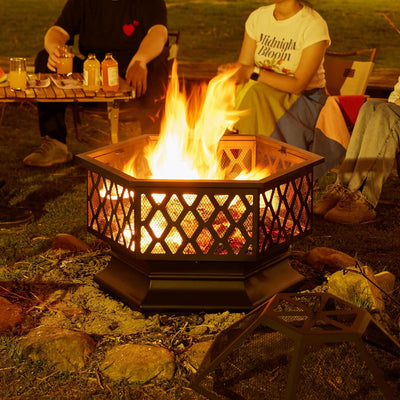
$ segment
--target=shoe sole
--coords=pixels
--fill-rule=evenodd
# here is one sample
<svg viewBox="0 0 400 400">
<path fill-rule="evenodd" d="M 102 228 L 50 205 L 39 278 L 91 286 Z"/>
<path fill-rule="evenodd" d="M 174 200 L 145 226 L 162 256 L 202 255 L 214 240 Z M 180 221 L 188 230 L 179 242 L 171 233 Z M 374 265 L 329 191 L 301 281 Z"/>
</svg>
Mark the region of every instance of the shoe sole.
<svg viewBox="0 0 400 400">
<path fill-rule="evenodd" d="M 42 164 L 36 163 L 32 163 L 24 161 L 23 160 L 24 165 L 31 167 L 49 167 L 57 164 L 61 164 L 66 163 L 72 160 L 73 156 L 72 154 L 69 154 L 65 160 L 65 158 L 56 160 L 54 160 L 50 163 L 40 163 Z"/>
<path fill-rule="evenodd" d="M 316 215 L 323 216 L 329 211 L 336 206 L 339 201 L 339 199 L 329 207 L 330 208 L 326 207 L 325 208 L 322 212 L 315 209 L 315 205 L 313 208 L 313 214 Z"/>
<path fill-rule="evenodd" d="M 337 223 L 343 225 L 353 225 L 368 224 L 376 222 L 376 215 L 374 218 L 359 222 L 339 222 L 332 219 L 326 218 L 324 217 L 325 220 L 332 223 Z"/>
<path fill-rule="evenodd" d="M 0 227 L 3 228 L 8 228 L 32 222 L 34 219 L 34 215 L 32 214 L 23 218 L 7 221 L 0 221 Z"/>
</svg>

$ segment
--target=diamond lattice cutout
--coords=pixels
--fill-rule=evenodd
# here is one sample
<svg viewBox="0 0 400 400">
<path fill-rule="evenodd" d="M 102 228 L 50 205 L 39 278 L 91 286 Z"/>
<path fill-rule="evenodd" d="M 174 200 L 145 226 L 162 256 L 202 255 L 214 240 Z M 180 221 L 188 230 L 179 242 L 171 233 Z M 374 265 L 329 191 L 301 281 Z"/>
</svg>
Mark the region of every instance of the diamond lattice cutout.
<svg viewBox="0 0 400 400">
<path fill-rule="evenodd" d="M 144 221 L 148 216 L 153 208 L 151 203 L 145 194 L 144 193 L 141 197 L 141 220 Z"/>
<path fill-rule="evenodd" d="M 190 210 L 184 217 L 181 222 L 181 226 L 184 232 L 188 238 L 191 238 L 197 229 L 199 225 L 194 215 Z"/>
<path fill-rule="evenodd" d="M 215 208 L 211 201 L 207 195 L 206 195 L 201 198 L 201 199 L 196 209 L 198 212 L 201 218 L 204 222 L 207 222 L 211 216 L 215 209 Z"/>
<path fill-rule="evenodd" d="M 143 227 L 142 226 L 141 231 L 140 250 L 142 254 L 146 253 L 147 250 L 153 240 L 151 236 L 145 227 Z"/>
<path fill-rule="evenodd" d="M 233 230 L 235 231 L 230 235 L 229 239 L 229 243 L 232 249 L 235 254 L 238 254 L 245 244 L 246 240 L 243 235 L 241 231 L 237 227 Z"/>
<path fill-rule="evenodd" d="M 164 232 L 167 226 L 167 221 L 163 214 L 160 210 L 158 210 L 153 217 L 150 222 L 150 226 L 154 234 L 157 238 L 160 238 Z"/>
<path fill-rule="evenodd" d="M 225 214 L 221 211 L 220 211 L 214 221 L 212 225 L 215 231 L 221 239 L 223 237 L 230 226 L 230 224 Z"/>
<path fill-rule="evenodd" d="M 171 220 L 175 222 L 181 214 L 184 209 L 183 205 L 181 203 L 176 195 L 175 194 L 171 196 L 171 197 L 167 203 L 166 208 L 166 210 L 171 219 Z"/>
<path fill-rule="evenodd" d="M 150 252 L 153 254 L 166 254 L 166 251 L 160 242 L 157 242 L 154 247 L 152 251 Z"/>
<path fill-rule="evenodd" d="M 214 240 L 211 234 L 207 228 L 204 228 L 196 239 L 196 241 L 200 248 L 203 253 L 203 254 L 207 254 L 209 252 L 210 248 L 214 242 Z"/>
<path fill-rule="evenodd" d="M 182 238 L 178 230 L 174 227 L 173 227 L 167 235 L 165 239 L 165 242 L 173 254 L 175 255 L 182 243 Z"/>
<path fill-rule="evenodd" d="M 229 210 L 230 214 L 236 223 L 240 220 L 246 210 L 246 206 L 245 205 L 240 197 L 241 196 L 236 195 L 231 203 L 229 207 Z"/>
</svg>

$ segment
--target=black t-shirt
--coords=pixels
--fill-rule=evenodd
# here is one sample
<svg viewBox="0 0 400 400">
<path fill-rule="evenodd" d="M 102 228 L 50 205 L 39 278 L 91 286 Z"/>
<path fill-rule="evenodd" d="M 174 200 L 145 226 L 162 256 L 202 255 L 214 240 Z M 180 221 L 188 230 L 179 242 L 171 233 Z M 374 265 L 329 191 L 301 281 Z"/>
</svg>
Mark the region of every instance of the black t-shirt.
<svg viewBox="0 0 400 400">
<path fill-rule="evenodd" d="M 96 54 L 101 62 L 106 52 L 111 52 L 118 62 L 120 67 L 120 72 L 124 73 L 131 59 L 138 49 L 140 44 L 151 27 L 158 24 L 167 26 L 167 12 L 164 0 L 120 0 L 116 1 L 108 0 L 68 0 L 55 24 L 65 29 L 72 38 L 79 34 L 79 51 L 85 56 L 92 52 Z"/>
</svg>

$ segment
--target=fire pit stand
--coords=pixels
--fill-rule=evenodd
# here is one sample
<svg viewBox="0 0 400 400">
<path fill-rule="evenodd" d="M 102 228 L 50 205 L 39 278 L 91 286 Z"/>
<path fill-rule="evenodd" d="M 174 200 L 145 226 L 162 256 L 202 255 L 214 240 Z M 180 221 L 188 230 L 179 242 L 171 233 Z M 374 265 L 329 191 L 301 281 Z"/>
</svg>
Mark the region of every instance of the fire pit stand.
<svg viewBox="0 0 400 400">
<path fill-rule="evenodd" d="M 219 143 L 218 160 L 229 176 L 226 180 L 160 180 L 136 178 L 124 172 L 126 164 L 134 159 L 136 164 L 147 166 L 142 156 L 144 148 L 155 145 L 158 136 L 142 136 L 78 156 L 88 171 L 88 230 L 111 245 L 111 259 L 108 267 L 94 277 L 101 287 L 134 308 L 149 310 L 205 309 L 210 310 L 249 310 L 279 292 L 288 290 L 301 282 L 303 277 L 290 267 L 288 258 L 291 244 L 312 232 L 312 206 L 313 166 L 321 162 L 323 158 L 272 139 L 252 136 L 225 135 Z M 263 178 L 256 180 L 235 180 L 240 172 L 255 168 L 264 172 Z"/>
</svg>

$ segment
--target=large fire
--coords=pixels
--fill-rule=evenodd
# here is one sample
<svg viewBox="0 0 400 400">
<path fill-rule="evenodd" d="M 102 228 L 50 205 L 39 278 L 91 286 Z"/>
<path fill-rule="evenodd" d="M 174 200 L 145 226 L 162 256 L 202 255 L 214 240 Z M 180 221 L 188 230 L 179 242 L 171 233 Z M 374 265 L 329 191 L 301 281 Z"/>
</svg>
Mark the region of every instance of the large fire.
<svg viewBox="0 0 400 400">
<path fill-rule="evenodd" d="M 227 130 L 231 130 L 240 117 L 245 112 L 234 110 L 236 84 L 232 78 L 236 70 L 228 71 L 218 75 L 207 84 L 200 85 L 187 97 L 184 89 L 180 89 L 176 61 L 173 66 L 172 75 L 166 94 L 165 113 L 157 142 L 150 144 L 130 159 L 123 169 L 124 172 L 138 179 L 173 180 L 224 180 L 228 179 L 245 180 L 260 180 L 270 175 L 268 168 L 254 166 L 248 170 L 238 171 L 233 178 L 230 170 L 222 166 L 218 154 L 220 140 Z M 164 217 L 164 213 L 174 214 L 180 200 L 169 201 L 164 211 L 157 211 L 149 225 L 152 233 L 140 232 L 140 248 L 144 253 L 149 245 L 164 235 L 169 225 L 168 219 Z M 121 190 L 121 194 L 110 182 L 110 188 L 104 187 L 101 191 L 101 197 L 112 205 L 120 198 L 128 199 L 135 196 L 134 192 Z M 173 253 L 177 252 L 183 241 L 182 237 L 176 229 L 171 229 L 164 240 Z M 245 208 L 240 197 L 236 196 L 229 201 L 228 212 L 239 220 Z M 231 224 L 222 212 L 211 226 L 222 238 Z M 130 249 L 135 250 L 135 242 L 130 240 L 135 236 L 135 227 L 129 224 L 124 229 L 120 242 L 130 243 Z M 198 222 L 193 214 L 189 213 L 181 223 L 188 238 Z M 210 207 L 205 196 L 196 208 L 203 221 L 209 219 Z M 200 237 L 198 245 L 206 255 L 214 239 L 205 232 Z M 244 241 L 239 229 L 235 229 L 230 238 L 230 244 L 239 251 Z M 190 207 L 198 196 L 189 190 L 183 197 L 183 201 Z M 167 193 L 152 193 L 151 197 L 156 205 L 162 205 Z M 150 212 L 153 206 L 142 199 L 142 216 Z M 265 201 L 261 195 L 259 201 L 261 210 L 265 209 Z M 249 225 L 248 233 L 251 237 L 252 221 L 244 223 Z M 273 197 L 271 190 L 263 194 L 268 198 Z M 154 253 L 165 253 L 161 249 L 155 248 Z M 221 205 L 228 199 L 220 199 Z M 118 215 L 122 222 L 124 215 Z M 251 205 L 255 199 L 249 199 Z M 194 249 L 187 254 L 195 253 Z M 279 205 L 279 198 L 275 203 Z"/>
<path fill-rule="evenodd" d="M 218 151 L 219 141 L 226 131 L 232 129 L 234 125 L 245 112 L 234 109 L 236 85 L 232 77 L 237 70 L 232 70 L 219 74 L 210 81 L 208 85 L 204 83 L 198 86 L 187 96 L 185 90 L 180 88 L 177 72 L 177 65 L 174 61 L 171 79 L 167 90 L 164 116 L 158 141 L 155 146 L 148 146 L 142 155 L 146 160 L 146 168 L 143 168 L 143 162 L 137 162 L 137 158 L 133 157 L 125 167 L 124 172 L 136 178 L 194 180 L 198 179 L 217 180 L 227 179 L 229 172 L 224 169 L 219 162 Z M 268 176 L 269 172 L 264 169 L 263 170 L 244 171 L 234 179 L 259 179 Z"/>
</svg>

